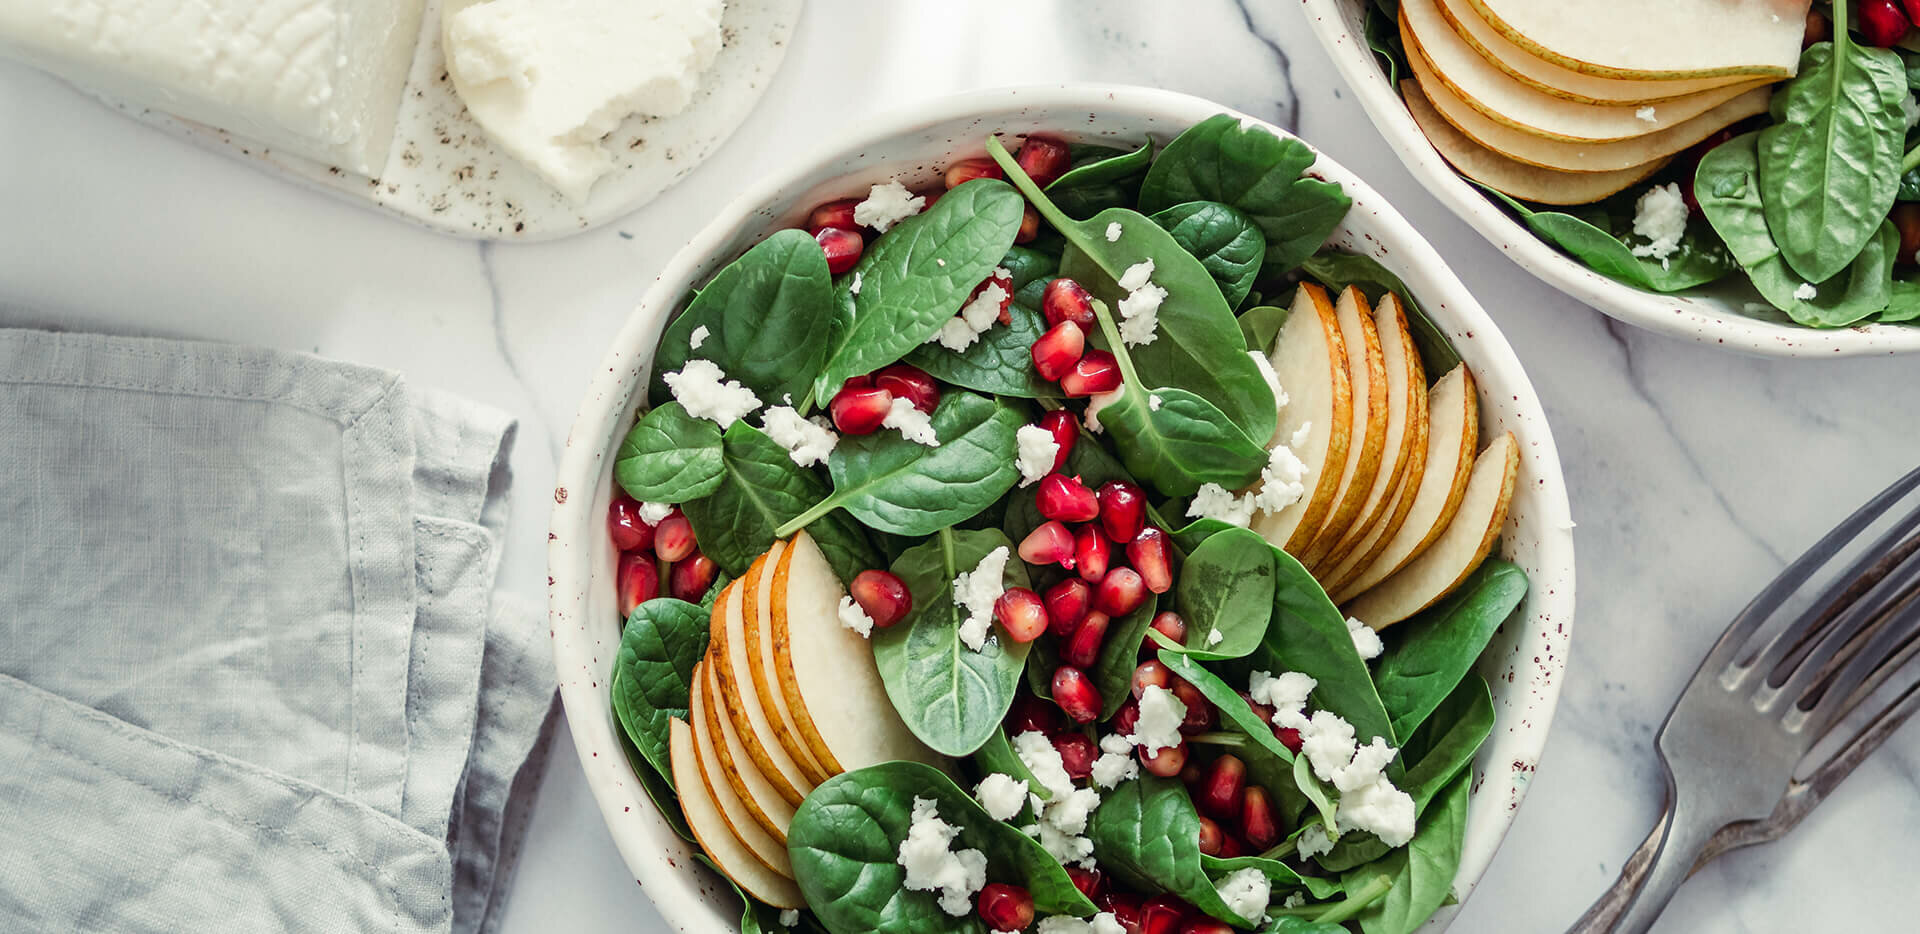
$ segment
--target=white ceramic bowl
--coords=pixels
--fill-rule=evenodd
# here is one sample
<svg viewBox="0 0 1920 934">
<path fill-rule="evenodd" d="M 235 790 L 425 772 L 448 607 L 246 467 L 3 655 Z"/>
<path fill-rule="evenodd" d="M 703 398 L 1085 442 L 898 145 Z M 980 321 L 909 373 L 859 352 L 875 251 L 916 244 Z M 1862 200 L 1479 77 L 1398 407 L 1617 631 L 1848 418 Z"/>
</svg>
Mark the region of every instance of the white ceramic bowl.
<svg viewBox="0 0 1920 934">
<path fill-rule="evenodd" d="M 561 693 L 580 760 L 618 847 L 634 876 L 676 931 L 733 931 L 739 908 L 724 883 L 691 860 L 692 852 L 659 816 L 633 778 L 617 737 L 606 688 L 620 636 L 613 587 L 615 556 L 604 521 L 613 491 L 610 456 L 633 421 L 656 343 L 668 318 L 688 292 L 769 232 L 799 224 L 814 204 L 863 192 L 870 184 L 898 176 L 913 184 L 934 184 L 950 158 L 981 155 L 986 134 L 1042 131 L 1074 139 L 1137 142 L 1148 134 L 1163 140 L 1226 108 L 1195 97 L 1144 88 L 1045 86 L 982 91 L 935 101 L 906 112 L 861 121 L 832 148 L 795 162 L 788 172 L 753 183 L 662 271 L 612 345 L 573 424 L 561 462 L 550 536 L 550 618 Z M 1524 795 L 1554 712 L 1572 624 L 1574 561 L 1569 510 L 1556 450 L 1538 399 L 1519 362 L 1493 323 L 1424 239 L 1366 184 L 1322 156 L 1312 174 L 1342 184 L 1354 205 L 1332 242 L 1347 250 L 1371 254 L 1400 276 L 1448 334 L 1480 382 L 1483 431 L 1512 430 L 1521 442 L 1521 480 L 1499 551 L 1525 568 L 1533 584 L 1525 605 L 1498 637 L 1479 667 L 1493 687 L 1498 724 L 1478 756 L 1464 856 L 1455 887 L 1462 899 L 1482 875 Z"/>
<path fill-rule="evenodd" d="M 1445 205 L 1526 270 L 1544 282 L 1623 322 L 1717 347 L 1764 356 L 1819 357 L 1920 352 L 1920 326 L 1872 324 L 1838 329 L 1815 329 L 1743 313 L 1743 305 L 1760 299 L 1742 288 L 1710 287 L 1682 295 L 1665 295 L 1633 288 L 1597 273 L 1545 243 L 1455 172 L 1419 129 L 1367 43 L 1363 29 L 1368 0 L 1303 0 L 1308 23 L 1380 132 L 1416 178 Z"/>
</svg>

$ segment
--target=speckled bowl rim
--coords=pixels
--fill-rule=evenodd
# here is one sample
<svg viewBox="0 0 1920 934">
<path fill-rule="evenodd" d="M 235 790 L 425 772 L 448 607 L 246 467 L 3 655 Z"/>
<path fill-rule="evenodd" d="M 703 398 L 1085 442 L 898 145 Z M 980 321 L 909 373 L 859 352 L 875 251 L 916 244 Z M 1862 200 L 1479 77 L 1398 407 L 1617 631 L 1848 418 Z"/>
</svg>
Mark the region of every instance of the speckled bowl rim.
<svg viewBox="0 0 1920 934">
<path fill-rule="evenodd" d="M 561 457 L 549 538 L 550 624 L 562 700 L 586 778 L 625 862 L 673 930 L 708 932 L 734 930 L 737 909 L 722 880 L 693 863 L 690 851 L 650 804 L 630 770 L 616 732 L 605 687 L 618 645 L 617 616 L 611 607 L 615 559 L 603 520 L 612 490 L 610 457 L 641 399 L 653 347 L 668 317 L 694 284 L 768 231 L 798 222 L 809 205 L 897 174 L 929 182 L 963 133 L 981 139 L 989 127 L 1014 134 L 1042 128 L 1071 136 L 1167 134 L 1230 108 L 1188 95 L 1148 88 L 1056 85 L 975 91 L 858 122 L 857 129 L 790 169 L 754 183 L 683 248 L 658 276 L 614 341 L 583 402 Z M 1497 636 L 1478 668 L 1494 687 L 1497 725 L 1478 758 L 1465 846 L 1454 890 L 1463 902 L 1485 870 L 1512 821 L 1545 743 L 1565 669 L 1573 618 L 1574 553 L 1568 502 L 1558 456 L 1539 400 L 1511 346 L 1430 245 L 1370 186 L 1322 155 L 1310 173 L 1343 186 L 1354 205 L 1332 242 L 1344 249 L 1374 256 L 1402 278 L 1467 360 L 1480 385 L 1483 430 L 1512 429 L 1521 442 L 1521 480 L 1500 549 L 1526 568 L 1532 583 L 1527 602 Z M 938 132 L 949 134 L 897 157 L 875 155 L 900 139 Z M 1459 907 L 1450 905 L 1428 928 L 1443 929 Z M 1285 130 L 1241 115 L 1281 136 Z"/>
<path fill-rule="evenodd" d="M 1652 331 L 1719 348 L 1760 356 L 1824 358 L 1865 355 L 1892 355 L 1920 352 L 1920 326 L 1873 324 L 1833 329 L 1816 329 L 1746 316 L 1730 300 L 1704 295 L 1664 295 L 1634 288 L 1599 274 L 1542 241 L 1457 173 L 1421 132 L 1365 40 L 1362 15 L 1366 0 L 1302 0 L 1309 25 L 1381 134 L 1415 178 L 1444 205 L 1536 278 L 1613 318 Z"/>
</svg>

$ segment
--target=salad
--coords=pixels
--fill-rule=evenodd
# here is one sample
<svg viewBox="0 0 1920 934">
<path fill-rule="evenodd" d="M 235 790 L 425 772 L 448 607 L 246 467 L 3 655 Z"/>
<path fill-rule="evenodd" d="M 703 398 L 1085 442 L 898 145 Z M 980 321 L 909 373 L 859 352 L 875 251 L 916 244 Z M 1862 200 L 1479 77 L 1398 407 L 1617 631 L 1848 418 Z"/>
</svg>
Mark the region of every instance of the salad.
<svg viewBox="0 0 1920 934">
<path fill-rule="evenodd" d="M 1527 592 L 1524 572 L 1494 555 L 1519 467 L 1514 437 L 1481 438 L 1473 376 L 1393 275 L 1368 258 L 1323 249 L 1351 203 L 1338 185 L 1312 177 L 1313 151 L 1260 125 L 1221 114 L 1164 143 L 1119 150 L 1030 135 L 1011 154 L 997 136 L 926 188 L 892 180 L 814 209 L 802 227 L 776 231 L 719 271 L 664 329 L 641 414 L 617 453 L 609 521 L 623 631 L 609 694 L 635 773 L 673 827 L 742 892 L 742 931 L 1141 933 L 1413 931 L 1448 900 L 1460 856 L 1475 754 L 1496 716 L 1475 661 Z"/>
<path fill-rule="evenodd" d="M 1662 293 L 1711 288 L 1751 315 L 1819 328 L 1920 321 L 1920 133 L 1920 39 L 1917 0 L 1759 0 L 1738 4 L 1664 4 L 1625 14 L 1608 3 L 1531 4 L 1520 0 L 1370 0 L 1365 33 L 1422 130 L 1451 164 L 1535 234 L 1593 270 L 1632 287 Z"/>
</svg>

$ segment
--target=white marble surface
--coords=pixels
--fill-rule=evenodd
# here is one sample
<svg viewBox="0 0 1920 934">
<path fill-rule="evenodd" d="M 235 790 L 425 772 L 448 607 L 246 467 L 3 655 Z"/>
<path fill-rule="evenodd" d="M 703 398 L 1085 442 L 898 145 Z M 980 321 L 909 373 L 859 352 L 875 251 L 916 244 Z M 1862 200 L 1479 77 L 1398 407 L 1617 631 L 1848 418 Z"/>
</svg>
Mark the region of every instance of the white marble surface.
<svg viewBox="0 0 1920 934">
<path fill-rule="evenodd" d="M 1001 84 L 1071 80 L 1150 84 L 1199 94 L 1288 124 L 1373 183 L 1436 243 L 1503 327 L 1540 387 L 1565 461 L 1578 529 L 1581 607 L 1571 669 L 1549 749 L 1510 838 L 1455 931 L 1561 931 L 1607 883 L 1654 817 L 1662 790 L 1649 742 L 1670 701 L 1725 621 L 1785 561 L 1839 517 L 1920 458 L 1920 359 L 1788 362 L 1737 358 L 1626 329 L 1534 282 L 1418 188 L 1350 100 L 1290 2 L 1073 3 L 1062 0 L 888 4 L 811 0 L 783 74 L 742 132 L 675 191 L 606 230 L 547 245 L 489 247 L 438 237 L 206 153 L 141 126 L 30 70 L 0 66 L 0 324 L 242 340 L 380 365 L 513 411 L 523 420 L 506 587 L 541 598 L 543 524 L 556 451 L 601 348 L 653 274 L 738 184 L 863 115 L 945 92 Z M 1920 899 L 1920 729 L 1896 737 L 1787 841 L 1726 857 L 1686 887 L 1658 931 L 1708 933 L 1912 930 Z M 505 931 L 648 932 L 663 928 L 615 855 L 563 735 L 539 800 Z"/>
</svg>

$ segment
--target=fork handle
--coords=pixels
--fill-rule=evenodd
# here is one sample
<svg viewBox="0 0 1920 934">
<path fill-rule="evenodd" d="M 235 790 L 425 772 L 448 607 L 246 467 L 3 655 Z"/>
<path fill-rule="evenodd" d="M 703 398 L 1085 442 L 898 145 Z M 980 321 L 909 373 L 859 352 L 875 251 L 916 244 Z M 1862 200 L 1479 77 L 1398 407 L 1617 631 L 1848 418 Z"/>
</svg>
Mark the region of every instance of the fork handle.
<svg viewBox="0 0 1920 934">
<path fill-rule="evenodd" d="M 1672 799 L 1667 810 L 1656 823 L 1645 840 L 1626 861 L 1613 885 L 1569 928 L 1567 934 L 1645 934 L 1693 870 L 1695 862 L 1711 836 L 1714 822 L 1695 819 Z"/>
</svg>

